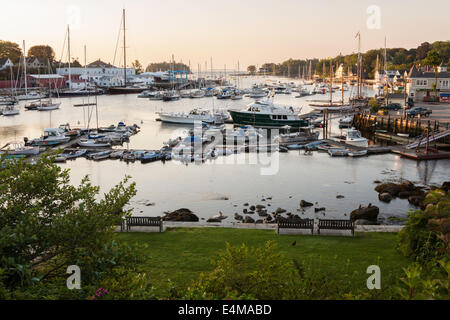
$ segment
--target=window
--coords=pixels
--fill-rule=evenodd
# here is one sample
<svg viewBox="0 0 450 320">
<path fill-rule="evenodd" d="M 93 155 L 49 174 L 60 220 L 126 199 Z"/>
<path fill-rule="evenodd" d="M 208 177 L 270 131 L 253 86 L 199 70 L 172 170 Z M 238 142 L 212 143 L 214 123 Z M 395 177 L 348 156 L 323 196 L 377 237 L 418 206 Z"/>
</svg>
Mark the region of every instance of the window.
<svg viewBox="0 0 450 320">
<path fill-rule="evenodd" d="M 428 84 L 428 80 L 423 80 L 419 79 L 421 80 L 416 80 L 416 85 L 419 86 L 427 86 Z"/>
<path fill-rule="evenodd" d="M 449 87 L 450 85 L 450 80 L 440 80 L 440 86 L 443 87 Z"/>
</svg>

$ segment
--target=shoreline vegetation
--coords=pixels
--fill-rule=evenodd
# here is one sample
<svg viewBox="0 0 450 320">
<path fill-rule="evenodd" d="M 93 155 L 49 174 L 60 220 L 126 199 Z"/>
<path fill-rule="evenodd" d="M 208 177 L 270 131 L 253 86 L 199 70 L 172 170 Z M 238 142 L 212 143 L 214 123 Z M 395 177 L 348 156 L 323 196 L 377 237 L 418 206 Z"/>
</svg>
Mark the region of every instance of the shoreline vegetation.
<svg viewBox="0 0 450 320">
<path fill-rule="evenodd" d="M 130 210 L 123 209 L 136 193 L 135 186 L 128 177 L 100 198 L 98 187 L 92 185 L 86 176 L 78 187 L 70 185 L 68 172 L 54 164 L 52 157 L 44 156 L 32 164 L 21 161 L 7 161 L 2 157 L 0 175 L 0 299 L 96 300 L 107 299 L 203 299 L 222 300 L 261 299 L 270 300 L 289 299 L 448 299 L 450 267 L 449 231 L 450 199 L 448 182 L 439 189 L 431 190 L 424 196 L 422 210 L 410 211 L 405 227 L 398 233 L 356 233 L 355 237 L 292 235 L 278 235 L 272 230 L 244 230 L 224 228 L 172 228 L 163 233 L 118 233 L 114 231 L 124 217 L 130 216 Z M 69 290 L 67 286 L 67 268 L 74 265 L 80 267 L 82 280 L 78 290 Z M 368 290 L 369 266 L 379 266 L 381 273 L 381 288 Z M 396 193 L 403 192 L 395 185 L 385 186 L 382 191 Z M 410 185 L 404 185 L 412 191 L 418 191 Z"/>
</svg>

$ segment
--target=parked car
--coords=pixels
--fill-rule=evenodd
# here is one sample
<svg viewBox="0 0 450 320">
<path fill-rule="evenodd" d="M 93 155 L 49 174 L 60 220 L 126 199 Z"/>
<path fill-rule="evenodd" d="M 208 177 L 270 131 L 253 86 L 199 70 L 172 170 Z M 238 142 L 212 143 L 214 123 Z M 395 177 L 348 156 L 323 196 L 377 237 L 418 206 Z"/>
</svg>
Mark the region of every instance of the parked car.
<svg viewBox="0 0 450 320">
<path fill-rule="evenodd" d="M 396 111 L 402 109 L 402 105 L 401 105 L 398 103 L 391 103 L 385 106 L 381 106 L 380 108 L 382 109 L 389 110 L 394 110 Z"/>
<path fill-rule="evenodd" d="M 432 112 L 432 110 L 422 107 L 414 107 L 406 111 L 407 116 L 410 117 L 414 117 L 419 115 L 422 116 L 429 116 Z"/>
</svg>

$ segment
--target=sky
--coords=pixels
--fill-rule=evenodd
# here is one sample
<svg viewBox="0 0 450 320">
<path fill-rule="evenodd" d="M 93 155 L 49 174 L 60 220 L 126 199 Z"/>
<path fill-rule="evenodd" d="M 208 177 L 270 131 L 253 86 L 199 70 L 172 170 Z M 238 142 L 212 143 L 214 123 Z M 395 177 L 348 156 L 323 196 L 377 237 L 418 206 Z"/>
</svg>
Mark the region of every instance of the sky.
<svg viewBox="0 0 450 320">
<path fill-rule="evenodd" d="M 0 22 L 0 39 L 20 43 L 25 39 L 27 49 L 34 45 L 47 44 L 54 48 L 57 59 L 67 60 L 67 49 L 62 52 L 67 26 L 71 26 L 71 55 L 84 63 L 84 45 L 87 49 L 87 63 L 97 59 L 123 66 L 121 49 L 114 58 L 122 16 L 122 9 L 126 8 L 127 64 L 137 59 L 145 66 L 151 62 L 169 61 L 173 54 L 176 61 L 190 62 L 192 69 L 210 67 L 211 56 L 214 69 L 237 69 L 238 60 L 241 71 L 251 64 L 260 66 L 267 62 L 279 63 L 288 59 L 324 58 L 357 51 L 356 33 L 360 30 L 362 51 L 384 47 L 384 39 L 387 38 L 387 47 L 413 48 L 426 41 L 450 40 L 450 1 L 446 0 L 358 0 L 226 0 L 71 0 L 16 0 L 2 3 L 2 18 Z"/>
</svg>

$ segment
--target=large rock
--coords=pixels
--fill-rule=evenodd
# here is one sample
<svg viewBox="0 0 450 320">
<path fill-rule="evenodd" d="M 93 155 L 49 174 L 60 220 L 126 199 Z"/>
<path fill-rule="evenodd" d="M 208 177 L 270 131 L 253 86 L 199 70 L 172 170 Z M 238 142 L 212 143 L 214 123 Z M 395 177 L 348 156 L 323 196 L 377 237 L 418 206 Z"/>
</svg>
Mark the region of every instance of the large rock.
<svg viewBox="0 0 450 320">
<path fill-rule="evenodd" d="M 238 214 L 239 213 L 235 213 L 234 216 L 235 219 L 239 221 L 242 221 L 243 220 L 243 216 Z"/>
<path fill-rule="evenodd" d="M 165 216 L 161 219 L 164 221 L 175 221 L 194 222 L 198 222 L 199 218 L 190 210 L 185 208 L 183 208 L 170 212 L 165 212 Z"/>
<path fill-rule="evenodd" d="M 300 207 L 308 207 L 313 206 L 313 203 L 307 202 L 309 201 L 301 200 L 300 203 Z"/>
<path fill-rule="evenodd" d="M 411 192 L 417 190 L 417 186 L 416 188 L 413 183 L 409 181 L 405 181 L 403 182 L 398 184 L 389 182 L 390 183 L 385 183 L 378 185 L 375 189 L 378 193 L 382 194 L 383 193 L 389 193 L 392 197 L 396 197 L 402 192 Z"/>
<path fill-rule="evenodd" d="M 425 199 L 425 197 L 423 196 L 413 195 L 408 198 L 408 202 L 413 205 L 419 207 L 423 206 L 423 202 Z"/>
<path fill-rule="evenodd" d="M 441 189 L 447 192 L 450 190 L 450 181 L 445 181 L 440 188 Z"/>
<path fill-rule="evenodd" d="M 242 222 L 247 223 L 255 223 L 255 220 L 249 216 L 245 216 L 244 221 Z"/>
<path fill-rule="evenodd" d="M 362 219 L 368 220 L 373 222 L 377 222 L 377 220 L 379 213 L 379 209 L 377 206 L 373 206 L 370 204 L 366 207 L 361 207 L 355 210 L 350 213 L 350 218 L 353 222 L 354 221 Z"/>
<path fill-rule="evenodd" d="M 380 201 L 382 201 L 388 203 L 392 200 L 392 197 L 390 193 L 386 192 L 382 193 L 380 193 L 378 197 Z"/>
<path fill-rule="evenodd" d="M 281 208 L 277 208 L 274 213 L 277 214 L 285 213 L 286 211 L 286 210 Z"/>
</svg>

